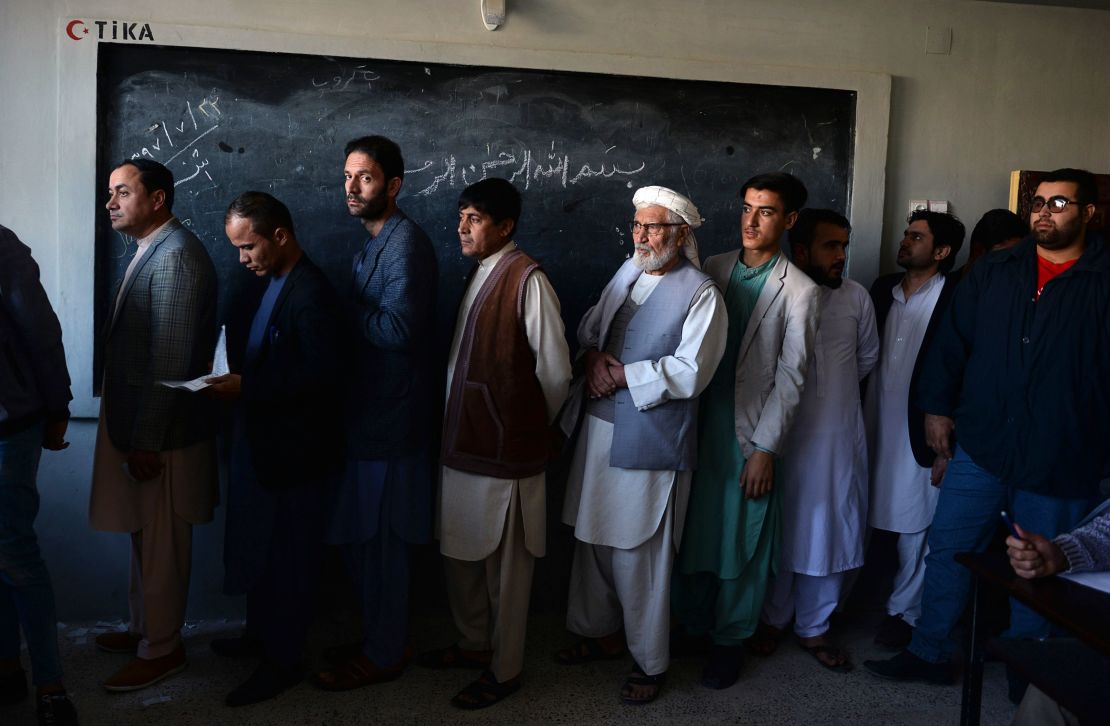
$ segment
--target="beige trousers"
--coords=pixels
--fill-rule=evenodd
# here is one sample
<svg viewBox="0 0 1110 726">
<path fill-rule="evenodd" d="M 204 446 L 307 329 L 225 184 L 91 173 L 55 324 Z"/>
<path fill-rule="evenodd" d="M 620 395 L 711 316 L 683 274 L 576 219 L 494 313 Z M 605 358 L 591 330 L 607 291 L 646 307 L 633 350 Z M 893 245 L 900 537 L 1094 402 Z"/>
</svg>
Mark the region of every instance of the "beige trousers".
<svg viewBox="0 0 1110 726">
<path fill-rule="evenodd" d="M 501 542 L 494 552 L 482 560 L 468 561 L 445 557 L 447 592 L 455 624 L 462 636 L 457 645 L 464 650 L 493 650 L 493 657 L 490 669 L 498 682 L 505 682 L 519 675 L 522 670 L 528 611 L 535 558 L 526 548 L 522 513 L 518 496 L 515 491 L 507 513 Z"/>
<path fill-rule="evenodd" d="M 153 517 L 141 530 L 131 533 L 131 552 L 129 585 L 130 633 L 142 636 L 137 653 L 140 658 L 151 659 L 169 655 L 181 644 L 180 630 L 184 622 L 191 566 L 192 525 L 174 513 L 171 497 L 162 495 Z"/>
</svg>

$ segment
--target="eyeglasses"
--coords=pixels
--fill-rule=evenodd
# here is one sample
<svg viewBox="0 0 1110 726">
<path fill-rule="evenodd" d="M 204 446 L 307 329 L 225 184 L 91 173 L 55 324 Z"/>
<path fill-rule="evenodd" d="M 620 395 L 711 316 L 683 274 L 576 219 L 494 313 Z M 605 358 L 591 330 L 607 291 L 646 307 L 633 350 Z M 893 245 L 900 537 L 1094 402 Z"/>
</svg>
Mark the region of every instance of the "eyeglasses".
<svg viewBox="0 0 1110 726">
<path fill-rule="evenodd" d="M 678 226 L 682 226 L 686 223 L 648 223 L 644 224 L 637 221 L 633 221 L 628 224 L 633 235 L 638 234 L 642 229 L 650 238 L 659 238 L 664 232 L 665 228 Z"/>
<path fill-rule="evenodd" d="M 1070 200 L 1063 196 L 1054 196 L 1046 200 L 1039 196 L 1035 196 L 1032 201 L 1032 205 L 1031 209 L 1032 213 L 1038 213 L 1047 205 L 1051 215 L 1052 214 L 1063 212 L 1069 204 L 1080 204 L 1075 200 Z"/>
</svg>

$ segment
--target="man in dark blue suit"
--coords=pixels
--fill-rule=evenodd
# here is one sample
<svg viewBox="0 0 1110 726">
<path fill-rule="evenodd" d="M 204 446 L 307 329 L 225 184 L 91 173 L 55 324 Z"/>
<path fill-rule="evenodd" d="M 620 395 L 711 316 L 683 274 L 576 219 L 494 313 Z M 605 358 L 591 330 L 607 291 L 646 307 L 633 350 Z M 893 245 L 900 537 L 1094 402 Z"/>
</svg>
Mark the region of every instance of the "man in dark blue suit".
<svg viewBox="0 0 1110 726">
<path fill-rule="evenodd" d="M 247 595 L 246 631 L 242 637 L 215 641 L 211 645 L 219 655 L 261 657 L 257 670 L 225 698 L 229 706 L 241 706 L 271 698 L 301 680 L 304 643 L 312 619 L 321 551 L 324 487 L 342 466 L 338 380 L 342 361 L 340 353 L 341 310 L 339 300 L 324 275 L 299 248 L 288 208 L 269 194 L 246 191 L 232 202 L 225 217 L 225 230 L 244 267 L 269 281 L 248 326 L 228 326 L 233 373 L 208 379 L 211 395 L 235 402 L 225 537 L 225 593 Z"/>
<path fill-rule="evenodd" d="M 353 262 L 352 281 L 344 293 L 353 353 L 345 379 L 347 460 L 329 509 L 325 542 L 340 545 L 363 609 L 363 642 L 326 652 L 336 667 L 317 676 L 316 683 L 325 690 L 346 690 L 394 679 L 401 674 L 406 639 L 410 546 L 430 540 L 432 476 L 428 442 L 436 426 L 432 411 L 437 382 L 434 377 L 432 349 L 437 265 L 430 238 L 397 207 L 396 199 L 403 183 L 404 163 L 397 144 L 379 135 L 352 140 L 345 148 L 345 189 L 348 212 L 360 220 L 370 236 Z"/>
</svg>

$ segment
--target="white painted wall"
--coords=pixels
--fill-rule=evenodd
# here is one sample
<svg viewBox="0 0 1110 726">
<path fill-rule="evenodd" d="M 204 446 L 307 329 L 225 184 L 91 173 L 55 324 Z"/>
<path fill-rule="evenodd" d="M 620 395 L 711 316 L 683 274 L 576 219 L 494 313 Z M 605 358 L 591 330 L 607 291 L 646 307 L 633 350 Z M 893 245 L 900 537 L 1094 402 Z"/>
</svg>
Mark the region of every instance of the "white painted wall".
<svg viewBox="0 0 1110 726">
<path fill-rule="evenodd" d="M 78 145 L 81 121 L 73 112 L 88 114 L 92 88 L 75 91 L 68 80 L 75 71 L 58 59 L 74 57 L 73 42 L 64 36 L 64 19 L 76 18 L 124 19 L 165 25 L 218 27 L 221 38 L 271 33 L 300 39 L 297 45 L 371 57 L 404 51 L 402 57 L 605 72 L 642 64 L 646 75 L 703 69 L 712 76 L 803 83 L 809 78 L 892 76 L 886 169 L 864 170 L 880 181 L 853 193 L 882 207 L 882 233 L 856 238 L 857 259 L 874 259 L 890 270 L 908 198 L 946 198 L 970 227 L 985 210 L 1006 205 L 1009 171 L 1018 168 L 1052 168 L 1069 165 L 1110 173 L 1110 81 L 1110 12 L 957 0 L 801 0 L 775 3 L 750 0 L 607 0 L 508 0 L 508 21 L 498 32 L 483 30 L 476 0 L 194 0 L 190 2 L 101 0 L 2 0 L 0 16 L 0 222 L 14 229 L 33 249 L 43 269 L 45 285 L 62 317 L 67 342 L 90 340 L 89 230 L 81 229 L 82 215 L 95 213 L 102 181 L 89 177 L 95 148 Z M 57 516 L 69 526 L 69 542 L 48 543 L 47 554 L 59 559 L 74 546 L 106 547 L 79 522 L 84 509 L 67 502 L 64 518 L 47 490 L 44 517 Z M 64 455 L 66 464 L 47 463 L 65 482 L 66 499 L 86 497 L 92 438 L 84 434 L 80 448 Z M 952 28 L 952 55 L 925 55 L 926 26 Z M 69 351 L 77 385 L 88 391 L 89 349 L 83 344 Z M 117 591 L 65 606 L 90 612 L 121 601 Z M 79 571 L 68 586 L 79 592 L 84 583 Z M 210 526 L 202 536 L 216 543 L 219 534 Z"/>
</svg>

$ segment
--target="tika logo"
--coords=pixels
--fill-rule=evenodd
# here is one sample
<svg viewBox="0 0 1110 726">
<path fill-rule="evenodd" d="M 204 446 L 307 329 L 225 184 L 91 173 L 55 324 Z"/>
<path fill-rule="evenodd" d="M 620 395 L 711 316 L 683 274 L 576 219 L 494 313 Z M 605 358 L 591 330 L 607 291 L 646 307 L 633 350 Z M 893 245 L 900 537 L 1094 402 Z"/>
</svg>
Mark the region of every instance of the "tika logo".
<svg viewBox="0 0 1110 726">
<path fill-rule="evenodd" d="M 102 40 L 146 40 L 153 41 L 154 38 L 149 24 L 129 23 L 125 21 L 113 21 L 98 20 L 91 23 L 97 27 L 97 39 Z M 90 34 L 90 29 L 83 20 L 73 19 L 66 25 L 66 33 L 72 40 L 81 40 Z"/>
</svg>

